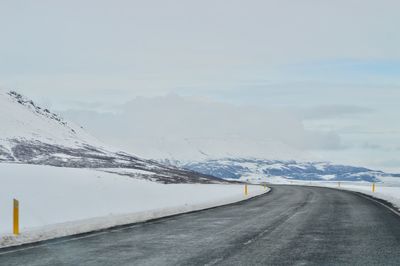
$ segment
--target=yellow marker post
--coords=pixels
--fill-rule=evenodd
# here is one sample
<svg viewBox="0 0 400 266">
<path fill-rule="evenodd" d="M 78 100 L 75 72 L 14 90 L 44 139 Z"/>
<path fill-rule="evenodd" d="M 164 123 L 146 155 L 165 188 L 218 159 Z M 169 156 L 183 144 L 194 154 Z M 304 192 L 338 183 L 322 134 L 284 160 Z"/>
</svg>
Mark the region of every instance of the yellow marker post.
<svg viewBox="0 0 400 266">
<path fill-rule="evenodd" d="M 244 191 L 246 197 L 248 194 L 248 186 L 249 185 L 245 184 L 245 188 Z"/>
<path fill-rule="evenodd" d="M 13 231 L 14 235 L 19 235 L 19 201 L 15 199 L 13 201 Z"/>
<path fill-rule="evenodd" d="M 375 183 L 374 182 L 372 185 L 372 191 L 374 194 L 376 187 Z"/>
<path fill-rule="evenodd" d="M 264 190 L 268 189 L 267 188 L 266 184 L 262 185 L 264 186 Z"/>
</svg>

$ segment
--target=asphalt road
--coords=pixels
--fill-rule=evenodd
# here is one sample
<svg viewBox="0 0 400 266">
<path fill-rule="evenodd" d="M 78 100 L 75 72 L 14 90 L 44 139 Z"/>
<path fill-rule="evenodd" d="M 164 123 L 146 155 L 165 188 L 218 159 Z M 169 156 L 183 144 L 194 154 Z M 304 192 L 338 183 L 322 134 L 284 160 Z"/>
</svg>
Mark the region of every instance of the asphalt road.
<svg viewBox="0 0 400 266">
<path fill-rule="evenodd" d="M 400 265 L 400 217 L 378 203 L 353 193 L 324 188 L 292 186 L 273 186 L 273 190 L 266 195 L 244 202 L 223 207 L 168 218 L 146 223 L 137 224 L 124 228 L 48 242 L 38 246 L 33 246 L 23 249 L 0 251 L 0 265 L 179 265 Z"/>
</svg>

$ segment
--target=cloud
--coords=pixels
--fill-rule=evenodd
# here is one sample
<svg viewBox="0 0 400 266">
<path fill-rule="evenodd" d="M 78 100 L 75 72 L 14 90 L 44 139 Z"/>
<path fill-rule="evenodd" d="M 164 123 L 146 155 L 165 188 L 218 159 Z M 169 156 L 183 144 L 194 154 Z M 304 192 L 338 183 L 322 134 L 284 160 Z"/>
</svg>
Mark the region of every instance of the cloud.
<svg viewBox="0 0 400 266">
<path fill-rule="evenodd" d="M 390 72 L 395 76 L 393 83 L 398 82 L 398 63 L 389 63 L 400 59 L 400 40 L 398 32 L 400 2 L 393 0 L 376 1 L 372 0 L 300 1 L 240 1 L 236 0 L 172 1 L 97 1 L 91 0 L 83 1 L 72 0 L 64 2 L 54 1 L 44 1 L 21 4 L 16 1 L 0 1 L 0 28 L 3 40 L 0 44 L 0 83 L 7 87 L 22 88 L 29 95 L 39 90 L 46 94 L 78 97 L 82 94 L 95 96 L 103 93 L 99 90 L 118 89 L 132 96 L 143 95 L 152 96 L 156 93 L 163 93 L 187 86 L 196 87 L 200 93 L 211 88 L 222 91 L 244 80 L 266 79 L 279 84 L 291 77 L 293 82 L 317 79 L 326 72 L 335 72 L 334 78 L 329 75 L 328 83 L 347 72 L 354 78 L 353 67 L 363 73 Z M 368 63 L 364 64 L 341 62 L 338 67 L 337 61 L 345 58 Z M 309 62 L 325 62 L 329 66 L 335 64 L 333 70 L 321 63 L 308 67 Z M 280 68 L 287 65 L 295 67 L 290 71 Z"/>
<path fill-rule="evenodd" d="M 385 148 L 380 145 L 372 143 L 366 142 L 365 141 L 362 145 L 363 150 L 364 149 L 379 150 L 384 150 Z"/>
<path fill-rule="evenodd" d="M 310 108 L 305 108 L 301 111 L 303 119 L 326 119 L 342 117 L 350 116 L 355 115 L 363 115 L 372 113 L 374 111 L 372 108 L 360 106 L 352 105 L 326 105 L 322 106 L 318 106 Z"/>
<path fill-rule="evenodd" d="M 95 111 L 81 110 L 71 110 L 64 112 L 65 116 L 86 126 L 89 130 L 105 141 L 132 152 L 149 157 L 199 158 L 205 154 L 214 157 L 222 157 L 231 155 L 240 156 L 267 157 L 288 157 L 292 158 L 316 149 L 339 149 L 341 145 L 340 137 L 334 132 L 309 131 L 304 129 L 302 122 L 294 113 L 277 110 L 273 110 L 219 103 L 203 99 L 181 97 L 175 94 L 171 94 L 166 96 L 149 98 L 139 97 L 120 106 L 115 113 L 99 113 Z"/>
</svg>

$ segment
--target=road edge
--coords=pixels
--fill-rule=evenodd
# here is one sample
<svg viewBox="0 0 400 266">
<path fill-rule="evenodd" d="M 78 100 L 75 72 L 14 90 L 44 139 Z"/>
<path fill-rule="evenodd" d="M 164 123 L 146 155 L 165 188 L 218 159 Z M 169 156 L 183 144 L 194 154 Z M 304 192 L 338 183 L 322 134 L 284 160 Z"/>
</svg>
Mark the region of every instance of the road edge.
<svg viewBox="0 0 400 266">
<path fill-rule="evenodd" d="M 9 253 L 17 252 L 21 250 L 24 250 L 42 246 L 49 244 L 56 243 L 60 243 L 70 241 L 77 239 L 89 237 L 113 231 L 120 230 L 128 229 L 137 225 L 155 222 L 166 219 L 177 217 L 184 215 L 206 211 L 219 208 L 242 204 L 250 201 L 255 200 L 261 197 L 269 195 L 273 189 L 267 186 L 268 190 L 258 195 L 250 197 L 245 198 L 241 200 L 225 204 L 209 207 L 188 211 L 158 217 L 134 222 L 107 227 L 102 228 L 80 233 L 61 236 L 34 241 L 14 244 L 6 246 L 0 247 L 0 256 Z"/>
<path fill-rule="evenodd" d="M 380 198 L 372 196 L 374 195 L 367 194 L 362 192 L 344 188 L 329 187 L 323 186 L 311 185 L 311 187 L 317 187 L 321 188 L 334 189 L 334 190 L 346 192 L 358 195 L 359 196 L 374 202 L 384 207 L 400 217 L 400 207 L 395 206 L 393 203 L 387 200 Z M 310 185 L 303 185 L 306 187 L 310 187 Z"/>
<path fill-rule="evenodd" d="M 400 217 L 400 208 L 396 207 L 394 204 L 389 201 L 379 198 L 375 197 L 371 195 L 367 194 L 357 191 L 345 190 L 351 192 L 369 200 L 370 200 L 386 208 L 392 212 Z"/>
</svg>

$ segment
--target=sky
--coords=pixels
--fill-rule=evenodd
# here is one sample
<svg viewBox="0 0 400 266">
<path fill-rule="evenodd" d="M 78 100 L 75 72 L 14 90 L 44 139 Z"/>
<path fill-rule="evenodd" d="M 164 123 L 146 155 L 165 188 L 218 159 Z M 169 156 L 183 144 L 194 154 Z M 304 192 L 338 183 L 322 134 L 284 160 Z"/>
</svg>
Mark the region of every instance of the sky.
<svg viewBox="0 0 400 266">
<path fill-rule="evenodd" d="M 398 116 L 400 112 L 400 34 L 398 29 L 400 2 L 393 0 L 340 0 L 332 1 L 318 0 L 240 1 L 236 0 L 170 1 L 153 0 L 143 1 L 40 1 L 16 1 L 0 1 L 0 87 L 19 91 L 82 125 L 103 141 L 145 157 L 172 157 L 178 159 L 202 159 L 201 154 L 211 156 L 250 156 L 274 158 L 321 160 L 360 165 L 390 171 L 400 171 L 400 128 Z"/>
</svg>

